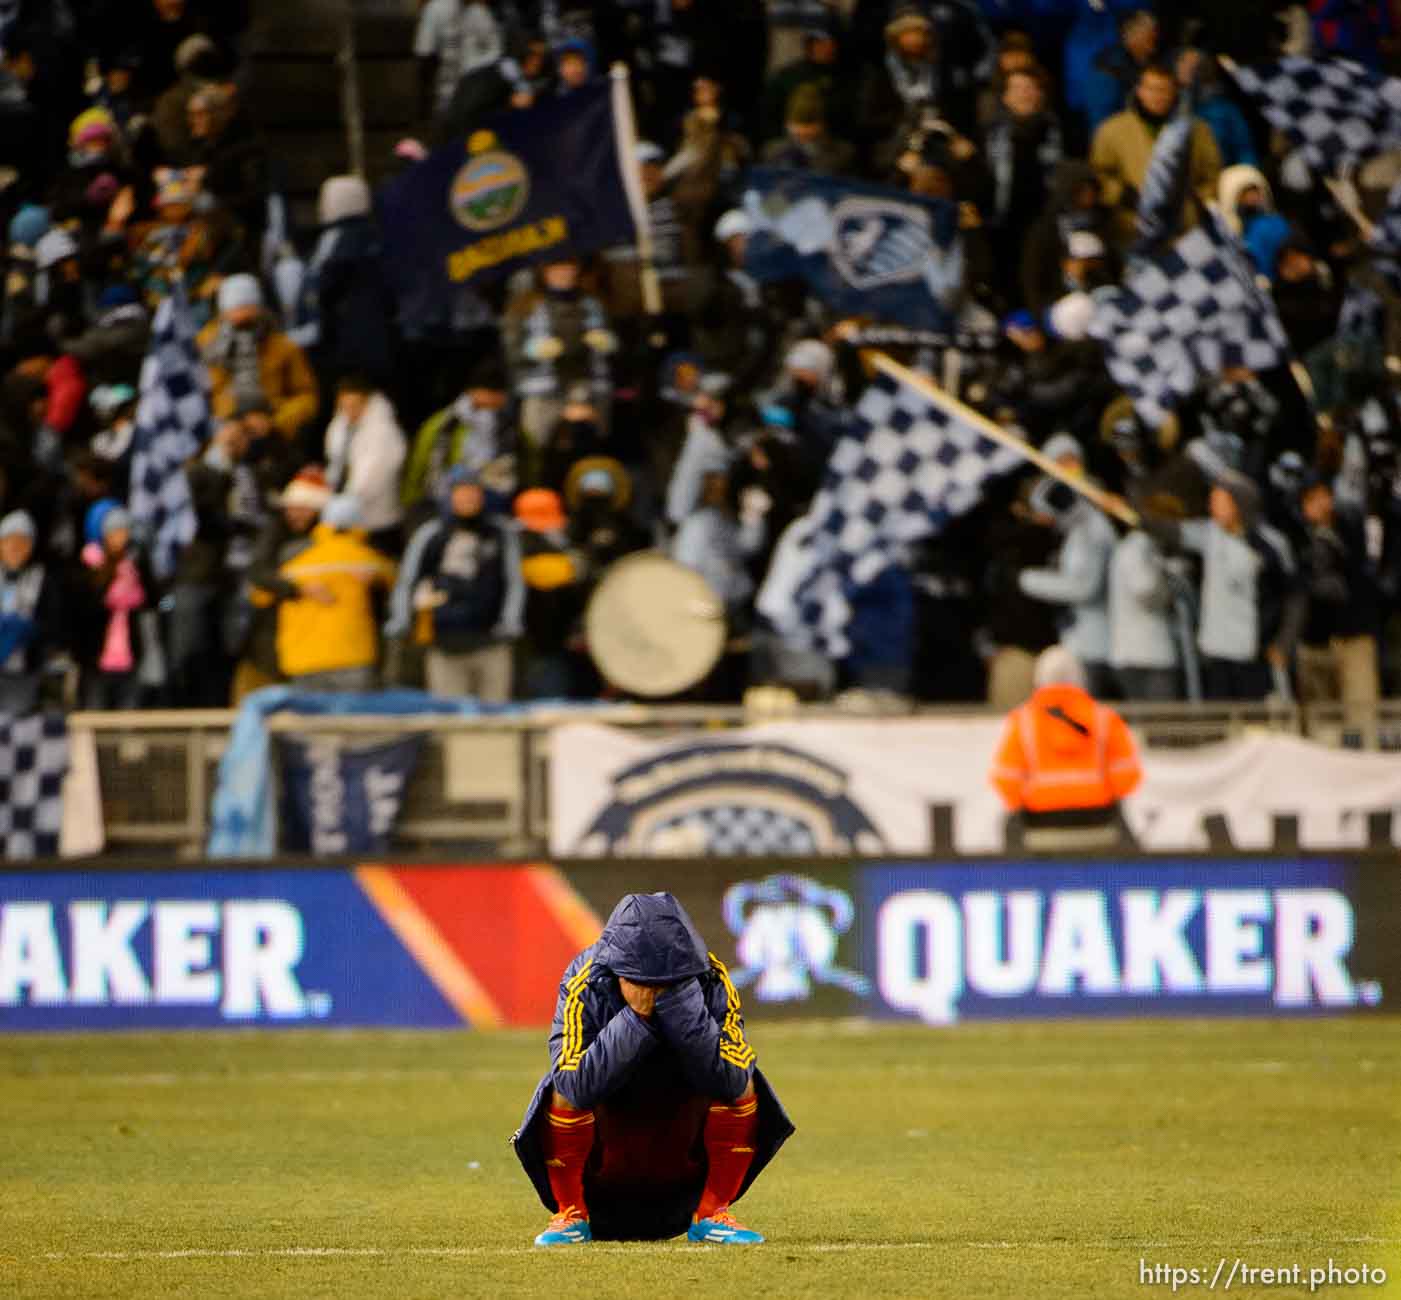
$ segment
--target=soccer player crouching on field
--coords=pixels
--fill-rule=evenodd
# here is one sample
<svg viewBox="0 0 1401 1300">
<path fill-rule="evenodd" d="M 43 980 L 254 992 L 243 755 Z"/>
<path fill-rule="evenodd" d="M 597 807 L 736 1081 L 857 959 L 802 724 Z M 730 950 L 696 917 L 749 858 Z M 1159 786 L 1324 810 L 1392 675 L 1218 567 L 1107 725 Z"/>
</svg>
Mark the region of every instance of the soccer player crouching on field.
<svg viewBox="0 0 1401 1300">
<path fill-rule="evenodd" d="M 512 1144 L 545 1205 L 556 1214 L 535 1242 L 542 1247 L 607 1239 L 662 1239 L 686 1232 L 691 1242 L 752 1245 L 764 1238 L 736 1222 L 730 1209 L 795 1130 L 755 1062 L 755 1053 L 745 1040 L 739 999 L 722 963 L 710 954 L 683 907 L 668 893 L 626 895 L 615 907 L 598 941 L 572 960 L 561 982 L 549 1044 L 552 1066 L 539 1085 Z"/>
</svg>

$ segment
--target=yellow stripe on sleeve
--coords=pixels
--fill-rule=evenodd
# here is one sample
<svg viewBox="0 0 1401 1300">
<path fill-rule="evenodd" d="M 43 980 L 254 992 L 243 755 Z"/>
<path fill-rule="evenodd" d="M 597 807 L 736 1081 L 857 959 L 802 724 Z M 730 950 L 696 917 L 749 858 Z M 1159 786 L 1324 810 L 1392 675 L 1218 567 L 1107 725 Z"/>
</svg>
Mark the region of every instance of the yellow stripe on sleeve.
<svg viewBox="0 0 1401 1300">
<path fill-rule="evenodd" d="M 556 1070 L 569 1071 L 577 1070 L 583 1054 L 583 994 L 592 963 L 591 957 L 570 980 L 566 987 L 566 998 L 563 1016 L 563 1041 L 559 1057 L 556 1062 Z"/>
<path fill-rule="evenodd" d="M 756 1054 L 744 1039 L 740 999 L 723 962 L 713 953 L 708 953 L 712 968 L 720 978 L 726 995 L 727 1009 L 721 1032 L 722 1037 L 719 1052 L 721 1059 L 740 1069 L 747 1069 L 755 1060 Z"/>
</svg>

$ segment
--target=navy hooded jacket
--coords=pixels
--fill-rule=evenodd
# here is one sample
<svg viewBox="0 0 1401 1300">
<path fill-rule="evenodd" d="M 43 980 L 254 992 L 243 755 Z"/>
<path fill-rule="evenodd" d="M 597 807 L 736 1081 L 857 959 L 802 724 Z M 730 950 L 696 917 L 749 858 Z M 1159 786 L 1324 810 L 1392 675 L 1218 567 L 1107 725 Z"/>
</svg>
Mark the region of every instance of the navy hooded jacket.
<svg viewBox="0 0 1401 1300">
<path fill-rule="evenodd" d="M 759 1128 L 753 1157 L 740 1196 L 795 1129 L 755 1064 L 755 1050 L 746 1042 L 739 997 L 722 963 L 709 953 L 688 915 L 671 894 L 626 895 L 614 909 L 598 941 L 571 961 L 561 982 L 549 1043 L 551 1069 L 540 1082 L 513 1145 L 547 1209 L 556 1210 L 537 1128 L 547 1114 L 551 1090 L 577 1109 L 619 1106 L 664 1092 L 734 1102 L 753 1080 L 759 1101 Z M 662 1238 L 687 1230 L 704 1182 L 626 1205 L 611 1203 L 604 1189 L 590 1189 L 586 1172 L 586 1194 L 594 1237 Z M 669 985 L 657 998 L 652 1018 L 641 1017 L 625 1004 L 617 978 L 643 984 Z"/>
</svg>

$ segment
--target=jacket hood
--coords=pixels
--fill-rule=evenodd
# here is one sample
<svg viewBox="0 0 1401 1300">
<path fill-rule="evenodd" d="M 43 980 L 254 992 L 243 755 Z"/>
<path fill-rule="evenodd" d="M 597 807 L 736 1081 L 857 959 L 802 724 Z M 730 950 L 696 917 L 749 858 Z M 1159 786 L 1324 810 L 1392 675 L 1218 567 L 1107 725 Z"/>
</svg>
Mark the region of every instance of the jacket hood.
<svg viewBox="0 0 1401 1300">
<path fill-rule="evenodd" d="M 1238 164 L 1226 168 L 1221 172 L 1218 183 L 1218 198 L 1220 207 L 1227 222 L 1235 233 L 1240 234 L 1242 226 L 1238 211 L 1240 197 L 1244 190 L 1253 186 L 1260 188 L 1265 198 L 1266 210 L 1273 210 L 1273 197 L 1269 182 L 1258 168 L 1247 164 Z"/>
<path fill-rule="evenodd" d="M 710 965 L 706 945 L 683 907 L 669 892 L 625 895 L 614 908 L 594 949 L 594 962 L 616 974 L 638 983 L 674 983 L 705 973 Z"/>
</svg>

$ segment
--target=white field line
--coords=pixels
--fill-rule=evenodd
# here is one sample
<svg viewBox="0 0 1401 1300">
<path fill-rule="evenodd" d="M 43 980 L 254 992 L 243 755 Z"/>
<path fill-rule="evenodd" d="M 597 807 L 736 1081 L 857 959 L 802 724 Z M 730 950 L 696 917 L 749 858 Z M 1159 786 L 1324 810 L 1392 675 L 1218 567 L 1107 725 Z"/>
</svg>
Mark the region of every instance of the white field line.
<svg viewBox="0 0 1401 1300">
<path fill-rule="evenodd" d="M 891 1251 L 1024 1250 L 1233 1250 L 1267 1247 L 1317 1249 L 1347 1246 L 1392 1246 L 1401 1244 L 1401 1238 L 1349 1236 L 1330 1238 L 1266 1237 L 1227 1241 L 1185 1239 L 1157 1241 L 1116 1241 L 1038 1240 L 785 1243 L 769 1242 L 771 1251 L 787 1254 L 823 1254 Z M 43 1253 L 29 1258 L 54 1263 L 90 1261 L 139 1262 L 214 1260 L 377 1258 L 491 1258 L 551 1255 L 561 1253 L 524 1245 L 499 1247 L 332 1247 L 298 1246 L 262 1248 L 196 1248 L 161 1250 L 115 1250 Z M 600 1242 L 587 1245 L 585 1253 L 629 1255 L 685 1252 L 706 1255 L 726 1256 L 728 1251 L 694 1251 L 689 1242 Z M 563 1252 L 573 1259 L 576 1251 Z"/>
<path fill-rule="evenodd" d="M 15 1084 L 51 1084 L 59 1081 L 119 1087 L 161 1087 L 216 1084 L 373 1084 L 404 1081 L 516 1081 L 524 1084 L 538 1077 L 529 1071 L 469 1066 L 458 1069 L 436 1068 L 372 1069 L 363 1068 L 230 1071 L 72 1073 L 55 1071 L 0 1073 L 0 1087 Z M 1379 1069 L 1379 1063 L 1367 1058 L 1340 1065 L 1329 1062 L 1293 1061 L 1266 1059 L 1226 1062 L 1196 1059 L 1173 1061 L 1108 1062 L 1090 1065 L 1083 1062 L 975 1063 L 943 1062 L 913 1062 L 871 1063 L 846 1068 L 846 1073 L 945 1077 L 952 1078 L 1003 1075 L 1035 1077 L 1073 1077 L 1085 1075 L 1156 1075 L 1166 1071 L 1193 1073 L 1283 1073 L 1293 1071 L 1331 1072 L 1347 1068 L 1367 1073 Z M 830 1067 L 812 1063 L 790 1063 L 777 1068 L 777 1077 L 830 1075 Z"/>
</svg>

